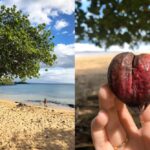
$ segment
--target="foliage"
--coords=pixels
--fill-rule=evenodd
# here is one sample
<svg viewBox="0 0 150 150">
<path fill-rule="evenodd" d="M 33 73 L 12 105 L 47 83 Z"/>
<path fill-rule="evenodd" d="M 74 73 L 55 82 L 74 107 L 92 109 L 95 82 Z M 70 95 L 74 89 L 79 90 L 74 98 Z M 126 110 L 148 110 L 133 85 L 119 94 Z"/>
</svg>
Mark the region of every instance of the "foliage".
<svg viewBox="0 0 150 150">
<path fill-rule="evenodd" d="M 126 43 L 130 44 L 131 48 L 132 47 L 139 45 L 137 44 L 141 42 L 149 43 L 150 39 L 150 1 L 148 0 L 94 0 L 87 0 L 88 3 L 89 1 L 89 7 L 88 5 L 87 10 L 83 9 L 82 5 L 83 5 L 81 1 L 77 1 L 76 4 L 76 28 L 77 40 L 79 41 L 87 39 L 92 42 L 99 46 L 103 46 L 104 45 L 107 47 L 118 44 L 118 45 L 123 46 L 125 42 Z"/>
<path fill-rule="evenodd" d="M 14 83 L 11 78 L 7 77 L 1 77 L 0 80 L 0 85 L 13 85 Z"/>
<path fill-rule="evenodd" d="M 46 26 L 45 24 L 41 24 L 36 26 L 31 25 L 30 20 L 29 22 L 28 16 L 24 15 L 22 12 L 17 10 L 16 6 L 10 7 L 12 8 L 6 8 L 3 4 L 0 9 L 0 77 L 4 76 L 8 76 L 12 78 L 17 77 L 23 79 L 27 78 L 38 77 L 39 75 L 40 64 L 43 63 L 47 65 L 52 65 L 54 62 L 56 58 L 55 54 L 53 53 L 54 45 L 52 41 L 53 40 L 53 36 L 51 34 L 50 30 L 45 30 Z"/>
</svg>

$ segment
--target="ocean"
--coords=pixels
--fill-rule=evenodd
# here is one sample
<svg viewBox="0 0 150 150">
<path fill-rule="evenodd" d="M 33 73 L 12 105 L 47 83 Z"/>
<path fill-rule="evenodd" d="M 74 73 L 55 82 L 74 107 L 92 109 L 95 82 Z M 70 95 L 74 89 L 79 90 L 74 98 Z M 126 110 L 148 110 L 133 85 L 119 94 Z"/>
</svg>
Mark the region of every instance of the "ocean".
<svg viewBox="0 0 150 150">
<path fill-rule="evenodd" d="M 30 101 L 35 102 L 39 102 L 43 100 L 44 100 L 45 97 L 48 101 L 60 104 L 68 105 L 69 104 L 75 105 L 75 88 L 74 84 L 54 84 L 36 83 L 29 83 L 27 84 L 18 84 L 14 85 L 0 86 L 0 99 L 17 101 L 18 102 L 26 102 Z"/>
</svg>

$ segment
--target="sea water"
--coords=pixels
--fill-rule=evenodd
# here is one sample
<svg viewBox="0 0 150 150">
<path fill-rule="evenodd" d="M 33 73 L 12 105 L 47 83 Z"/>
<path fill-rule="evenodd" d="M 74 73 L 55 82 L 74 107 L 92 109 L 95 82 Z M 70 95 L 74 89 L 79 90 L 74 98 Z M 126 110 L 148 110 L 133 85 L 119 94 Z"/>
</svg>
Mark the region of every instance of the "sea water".
<svg viewBox="0 0 150 150">
<path fill-rule="evenodd" d="M 26 84 L 20 84 L 5 86 L 0 86 L 0 99 L 18 101 L 41 101 L 45 98 L 49 101 L 58 103 L 63 104 L 75 104 L 75 95 L 74 84 L 49 84 L 33 83 L 30 83 Z"/>
</svg>

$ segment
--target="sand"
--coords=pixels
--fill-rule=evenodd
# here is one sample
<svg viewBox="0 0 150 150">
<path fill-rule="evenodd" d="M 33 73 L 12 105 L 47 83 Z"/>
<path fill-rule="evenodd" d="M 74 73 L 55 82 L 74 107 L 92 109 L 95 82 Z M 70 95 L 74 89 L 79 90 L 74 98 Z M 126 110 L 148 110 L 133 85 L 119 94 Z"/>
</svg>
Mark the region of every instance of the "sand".
<svg viewBox="0 0 150 150">
<path fill-rule="evenodd" d="M 17 107 L 15 102 L 3 100 L 0 100 L 0 149 L 3 150 L 70 150 L 74 149 L 74 109 L 63 108 L 59 107 L 60 108 L 53 107 L 49 107 L 29 106 L 25 106 Z"/>
<path fill-rule="evenodd" d="M 91 134 L 90 127 L 92 119 L 95 117 L 99 110 L 98 99 L 97 94 L 98 96 L 98 91 L 101 85 L 107 83 L 107 72 L 108 66 L 114 55 L 108 54 L 109 55 L 104 54 L 106 55 L 92 55 L 80 56 L 76 56 L 75 62 L 76 68 L 76 85 L 75 83 L 76 89 L 76 148 L 81 149 L 90 149 L 88 150 L 94 149 L 91 137 Z"/>
<path fill-rule="evenodd" d="M 101 85 L 107 83 L 107 70 L 111 60 L 116 54 L 112 53 L 114 54 L 96 55 L 76 56 L 75 62 L 76 68 L 76 100 L 85 100 L 89 97 L 87 96 L 92 96 L 97 95 L 99 88 Z"/>
</svg>

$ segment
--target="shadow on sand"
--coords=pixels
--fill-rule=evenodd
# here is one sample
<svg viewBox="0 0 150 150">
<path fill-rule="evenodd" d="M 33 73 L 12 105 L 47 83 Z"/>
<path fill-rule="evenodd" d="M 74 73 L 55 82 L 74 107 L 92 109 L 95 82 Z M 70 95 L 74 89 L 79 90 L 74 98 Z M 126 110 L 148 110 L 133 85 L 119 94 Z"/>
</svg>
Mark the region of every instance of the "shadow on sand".
<svg viewBox="0 0 150 150">
<path fill-rule="evenodd" d="M 41 132 L 39 132 L 32 136 L 31 136 L 24 134 L 23 138 L 20 133 L 14 133 L 14 135 L 11 139 L 10 142 L 3 146 L 0 146 L 0 149 L 3 150 L 39 150 L 73 150 L 74 148 L 74 132 L 73 130 L 67 131 L 60 130 L 56 129 L 50 129 L 46 128 Z"/>
</svg>

